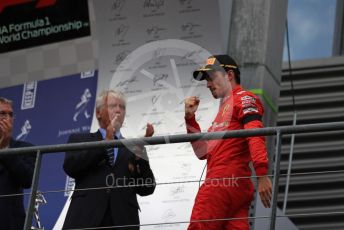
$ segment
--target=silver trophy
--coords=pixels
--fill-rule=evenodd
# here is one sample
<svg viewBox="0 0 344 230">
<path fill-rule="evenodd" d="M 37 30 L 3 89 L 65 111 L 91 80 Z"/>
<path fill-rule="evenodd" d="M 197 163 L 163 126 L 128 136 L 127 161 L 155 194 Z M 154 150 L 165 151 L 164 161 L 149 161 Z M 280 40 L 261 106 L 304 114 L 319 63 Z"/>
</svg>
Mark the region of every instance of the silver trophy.
<svg viewBox="0 0 344 230">
<path fill-rule="evenodd" d="M 32 227 L 30 228 L 33 230 L 44 230 L 44 228 L 41 223 L 39 215 L 39 209 L 40 205 L 44 205 L 48 203 L 47 202 L 45 198 L 41 192 L 39 190 L 36 195 L 35 203 L 34 214 L 34 222 Z"/>
</svg>

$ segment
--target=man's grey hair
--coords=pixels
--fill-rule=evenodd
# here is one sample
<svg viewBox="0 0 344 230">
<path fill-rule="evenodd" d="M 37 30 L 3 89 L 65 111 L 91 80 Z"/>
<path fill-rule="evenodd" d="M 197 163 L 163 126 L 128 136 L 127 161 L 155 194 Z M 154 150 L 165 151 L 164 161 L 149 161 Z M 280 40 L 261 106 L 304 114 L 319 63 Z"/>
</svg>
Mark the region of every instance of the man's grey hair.
<svg viewBox="0 0 344 230">
<path fill-rule="evenodd" d="M 126 108 L 126 99 L 123 93 L 119 91 L 111 90 L 106 90 L 101 93 L 100 93 L 96 99 L 96 109 L 98 109 L 105 104 L 105 100 L 108 95 L 110 95 L 114 97 L 123 101 Z"/>
<path fill-rule="evenodd" d="M 13 105 L 13 104 L 12 100 L 6 99 L 8 98 L 0 97 L 0 103 L 3 104 L 7 104 L 11 106 Z"/>
</svg>

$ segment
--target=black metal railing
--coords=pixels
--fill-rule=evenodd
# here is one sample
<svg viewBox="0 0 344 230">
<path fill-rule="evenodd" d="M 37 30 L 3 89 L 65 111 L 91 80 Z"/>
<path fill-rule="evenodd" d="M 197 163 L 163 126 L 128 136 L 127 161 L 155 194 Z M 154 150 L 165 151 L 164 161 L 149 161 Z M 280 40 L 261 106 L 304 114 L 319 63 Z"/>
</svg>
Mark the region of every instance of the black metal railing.
<svg viewBox="0 0 344 230">
<path fill-rule="evenodd" d="M 102 148 L 128 146 L 145 145 L 169 144 L 195 141 L 200 140 L 210 140 L 219 139 L 238 138 L 254 136 L 272 136 L 276 135 L 277 139 L 276 144 L 275 161 L 273 175 L 273 191 L 271 205 L 271 212 L 269 216 L 255 217 L 256 218 L 270 218 L 270 230 L 275 230 L 276 217 L 281 217 L 277 215 L 277 205 L 278 189 L 280 176 L 280 166 L 282 139 L 283 135 L 290 134 L 319 132 L 326 131 L 331 131 L 344 130 L 344 122 L 334 122 L 332 123 L 327 123 L 303 125 L 292 126 L 270 127 L 258 129 L 240 130 L 220 132 L 185 134 L 161 136 L 138 138 L 104 141 L 87 142 L 79 143 L 37 146 L 22 148 L 17 148 L 0 150 L 0 155 L 5 154 L 9 155 L 24 154 L 29 154 L 36 153 L 36 162 L 32 181 L 32 185 L 25 223 L 24 230 L 27 230 L 31 228 L 32 220 L 37 192 L 42 159 L 42 155 L 51 153 L 68 151 L 91 148 Z M 206 221 L 219 221 L 217 220 L 203 220 Z M 225 220 L 230 220 L 234 218 L 230 218 Z M 151 225 L 159 225 L 157 223 Z"/>
</svg>

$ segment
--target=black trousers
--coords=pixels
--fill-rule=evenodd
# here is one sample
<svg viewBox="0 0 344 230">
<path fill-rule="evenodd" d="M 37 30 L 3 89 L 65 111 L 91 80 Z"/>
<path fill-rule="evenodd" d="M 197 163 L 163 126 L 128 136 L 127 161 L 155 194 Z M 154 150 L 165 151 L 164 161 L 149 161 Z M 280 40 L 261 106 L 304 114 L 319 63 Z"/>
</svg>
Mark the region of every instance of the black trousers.
<svg viewBox="0 0 344 230">
<path fill-rule="evenodd" d="M 111 212 L 111 207 L 109 203 L 108 203 L 105 214 L 104 215 L 103 219 L 100 226 L 101 227 L 113 226 L 114 225 L 113 222 Z M 117 229 L 115 228 L 108 228 L 111 229 Z"/>
</svg>

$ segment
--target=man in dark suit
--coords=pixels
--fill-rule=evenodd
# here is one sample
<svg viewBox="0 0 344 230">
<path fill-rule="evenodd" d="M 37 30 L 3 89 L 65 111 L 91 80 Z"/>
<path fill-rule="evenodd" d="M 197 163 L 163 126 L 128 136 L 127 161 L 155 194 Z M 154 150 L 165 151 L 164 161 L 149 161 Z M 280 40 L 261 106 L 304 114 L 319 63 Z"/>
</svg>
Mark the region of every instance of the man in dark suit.
<svg viewBox="0 0 344 230">
<path fill-rule="evenodd" d="M 23 193 L 23 188 L 30 188 L 32 179 L 35 161 L 35 157 L 30 155 L 31 156 L 15 155 L 17 156 L 0 155 L 0 217 L 1 229 L 12 230 L 24 229 L 25 213 L 23 202 L 23 195 L 5 196 L 7 195 Z M 16 141 L 12 139 L 13 117 L 12 101 L 5 98 L 0 97 L 0 149 L 26 147 L 32 146 L 32 144 L 26 142 Z"/>
<path fill-rule="evenodd" d="M 75 179 L 75 190 L 71 198 L 71 203 L 64 224 L 63 229 L 76 228 L 84 228 L 114 226 L 137 225 L 119 229 L 139 229 L 139 217 L 138 213 L 139 207 L 136 195 L 146 196 L 152 194 L 155 188 L 155 181 L 153 173 L 150 167 L 147 155 L 143 146 L 130 147 L 91 149 L 87 149 L 76 151 L 66 152 L 64 167 L 65 172 L 71 177 Z M 94 133 L 72 134 L 69 139 L 69 143 L 86 142 L 119 139 L 123 138 L 120 129 L 124 121 L 126 106 L 124 95 L 120 92 L 110 90 L 102 93 L 96 100 L 96 116 L 100 127 L 98 131 Z M 147 124 L 146 133 L 146 137 L 153 135 L 154 131 L 152 124 Z"/>
</svg>

